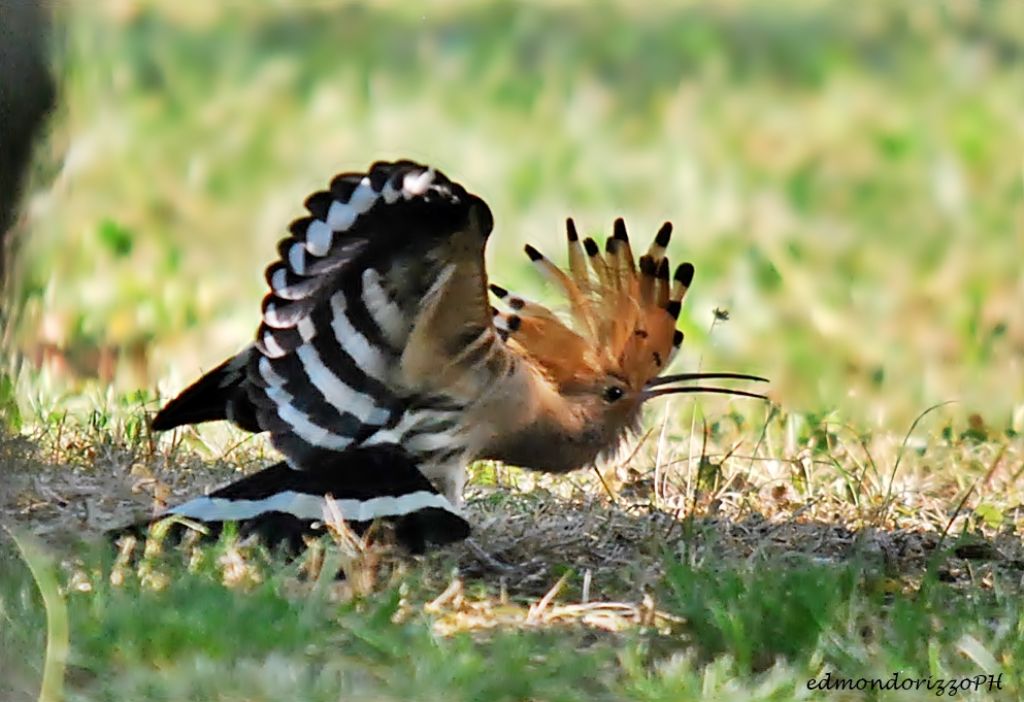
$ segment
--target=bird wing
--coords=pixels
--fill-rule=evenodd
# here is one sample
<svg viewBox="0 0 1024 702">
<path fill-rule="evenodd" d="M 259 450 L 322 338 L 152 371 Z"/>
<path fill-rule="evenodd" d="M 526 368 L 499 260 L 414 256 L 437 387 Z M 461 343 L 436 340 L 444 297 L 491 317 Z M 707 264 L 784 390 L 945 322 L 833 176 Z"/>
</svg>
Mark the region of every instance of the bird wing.
<svg viewBox="0 0 1024 702">
<path fill-rule="evenodd" d="M 305 201 L 309 215 L 292 222 L 290 236 L 279 242 L 279 258 L 265 272 L 271 290 L 263 302 L 263 317 L 247 368 L 247 390 L 257 421 L 292 467 L 301 469 L 336 462 L 338 453 L 386 434 L 388 442 L 403 442 L 394 432 L 410 409 L 434 408 L 453 417 L 514 361 L 492 324 L 483 254 L 493 222 L 487 204 L 436 170 L 407 161 L 374 164 L 367 172 L 335 176 L 328 190 L 315 193 Z"/>
</svg>

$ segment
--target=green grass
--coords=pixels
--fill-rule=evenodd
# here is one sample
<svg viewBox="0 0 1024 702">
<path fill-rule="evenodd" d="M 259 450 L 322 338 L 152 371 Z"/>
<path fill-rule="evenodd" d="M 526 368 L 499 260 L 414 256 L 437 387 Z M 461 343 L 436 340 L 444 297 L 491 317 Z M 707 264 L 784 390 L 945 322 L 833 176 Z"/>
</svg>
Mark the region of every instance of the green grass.
<svg viewBox="0 0 1024 702">
<path fill-rule="evenodd" d="M 425 13 L 324 2 L 298 8 L 263 1 L 220 10 L 158 2 L 107 2 L 61 8 L 58 50 L 62 106 L 37 163 L 16 300 L 23 311 L 15 342 L 51 369 L 51 397 L 98 374 L 124 391 L 162 381 L 166 393 L 248 340 L 264 285 L 262 272 L 304 197 L 340 170 L 362 168 L 378 158 L 408 156 L 434 163 L 489 201 L 498 222 L 489 252 L 494 280 L 525 293 L 543 294 L 519 250 L 528 241 L 560 258 L 562 220 L 572 214 L 587 233 L 608 233 L 613 217 L 624 215 L 635 238 L 647 239 L 666 218 L 679 227 L 672 255 L 694 260 L 698 276 L 682 321 L 690 341 L 679 363 L 739 367 L 769 374 L 787 407 L 812 412 L 831 410 L 878 429 L 907 423 L 928 405 L 955 398 L 996 428 L 1020 430 L 1021 344 L 1019 265 L 1024 256 L 1020 108 L 1024 101 L 1020 8 L 1012 1 L 953 7 L 755 2 L 633 10 L 613 2 L 602 9 L 445 4 Z M 728 308 L 732 321 L 707 338 L 713 308 Z"/>
<path fill-rule="evenodd" d="M 812 677 L 953 679 L 1003 673 L 1003 691 L 971 693 L 971 699 L 1010 699 L 1024 695 L 1024 631 L 1021 627 L 1024 505 L 1024 181 L 1024 14 L 1020 3 L 772 2 L 561 5 L 445 2 L 427 8 L 326 2 L 193 3 L 106 0 L 58 5 L 55 58 L 61 104 L 36 158 L 20 234 L 19 267 L 6 292 L 14 323 L 0 332 L 12 358 L 0 372 L 0 520 L 42 541 L 68 611 L 70 651 L 63 680 L 68 700 L 442 699 L 649 700 L 926 699 L 936 691 L 819 692 L 806 689 Z M 153 500 L 179 500 L 269 462 L 271 449 L 224 427 L 153 437 L 145 422 L 159 401 L 251 339 L 264 286 L 262 272 L 304 196 L 340 171 L 403 155 L 435 164 L 490 202 L 497 222 L 488 253 L 492 279 L 525 295 L 548 296 L 519 252 L 529 242 L 560 260 L 561 222 L 570 214 L 587 233 L 607 234 L 620 214 L 641 242 L 668 218 L 678 226 L 670 255 L 694 261 L 698 274 L 681 321 L 688 340 L 676 367 L 739 370 L 771 376 L 776 409 L 718 398 L 659 404 L 627 454 L 599 468 L 553 479 L 491 464 L 473 466 L 468 504 L 478 542 L 510 569 L 495 573 L 463 546 L 415 560 L 375 548 L 353 554 L 335 545 L 293 564 L 229 541 L 206 550 L 151 550 L 127 560 L 93 541 L 99 531 L 147 513 Z M 45 656 L 47 615 L 28 568 L 5 533 L 0 539 L 0 698 L 35 700 Z"/>
<path fill-rule="evenodd" d="M 647 597 L 650 616 L 616 632 L 591 627 L 583 617 L 474 630 L 466 603 L 431 604 L 437 593 L 435 573 L 398 572 L 368 595 L 339 598 L 337 585 L 326 579 L 298 579 L 299 566 L 252 555 L 239 561 L 238 546 L 223 542 L 185 568 L 173 554 L 152 555 L 133 571 L 94 554 L 74 563 L 66 596 L 74 642 L 67 663 L 72 699 L 293 699 L 640 700 L 721 699 L 786 700 L 805 694 L 808 680 L 834 676 L 888 680 L 898 671 L 901 679 L 953 680 L 1003 672 L 1001 693 L 975 695 L 972 699 L 1007 699 L 1021 687 L 1020 662 L 1024 654 L 1018 599 L 998 590 L 971 598 L 931 580 L 913 596 L 895 598 L 871 584 L 864 565 L 760 564 L 754 569 L 707 563 L 690 567 L 669 556 L 664 581 L 653 583 Z M 3 587 L 4 645 L 17 644 L 25 654 L 42 652 L 41 617 L 32 579 L 16 559 L 5 553 Z M 466 596 L 493 609 L 523 609 L 517 597 L 497 606 L 493 584 Z M 39 660 L 29 655 L 10 680 L 26 694 Z M 439 635 L 439 620 L 461 621 L 460 630 Z M 243 562 L 245 577 L 226 575 Z"/>
<path fill-rule="evenodd" d="M 85 421 L 70 417 L 51 423 L 45 432 L 0 442 L 7 471 L 0 511 L 17 534 L 35 530 L 49 544 L 42 553 L 56 571 L 71 637 L 63 683 L 71 699 L 322 699 L 765 700 L 818 699 L 806 687 L 811 679 L 921 680 L 936 685 L 1000 673 L 1002 688 L 973 693 L 975 699 L 1010 699 L 1024 687 L 1021 571 L 1024 555 L 1019 520 L 1021 445 L 928 429 L 926 445 L 915 451 L 875 434 L 855 450 L 831 432 L 795 432 L 796 417 L 772 417 L 755 436 L 745 427 L 708 426 L 708 445 L 692 454 L 683 439 L 670 439 L 659 460 L 654 439 L 643 440 L 634 456 L 592 472 L 552 479 L 492 464 L 474 467 L 468 509 L 480 547 L 508 566 L 497 572 L 461 545 L 420 558 L 405 557 L 380 544 L 353 549 L 329 540 L 292 563 L 228 536 L 213 546 L 168 547 L 157 541 L 114 548 L 96 532 L 147 514 L 152 499 L 177 501 L 266 461 L 260 442 L 214 441 L 191 432 L 155 442 L 130 406 L 109 408 Z M 0 554 L 0 666 L 8 699 L 33 699 L 45 656 L 46 618 L 36 582 L 6 536 Z M 958 467 L 939 476 L 932 463 Z M 876 471 L 896 474 L 895 489 Z M 876 699 L 905 699 L 901 690 Z"/>
</svg>

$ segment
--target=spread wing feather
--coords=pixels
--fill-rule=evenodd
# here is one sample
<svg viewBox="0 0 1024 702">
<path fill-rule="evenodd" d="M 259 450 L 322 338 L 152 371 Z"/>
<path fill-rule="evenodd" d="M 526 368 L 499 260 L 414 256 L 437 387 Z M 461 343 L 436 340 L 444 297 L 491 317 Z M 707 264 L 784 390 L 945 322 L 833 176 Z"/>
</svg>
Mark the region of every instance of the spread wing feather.
<svg viewBox="0 0 1024 702">
<path fill-rule="evenodd" d="M 333 461 L 337 453 L 362 444 L 381 432 L 391 437 L 402 416 L 425 396 L 458 403 L 460 390 L 470 397 L 470 387 L 439 383 L 437 370 L 459 354 L 468 329 L 478 335 L 488 332 L 495 338 L 487 302 L 483 252 L 493 221 L 485 203 L 437 171 L 408 161 L 374 164 L 366 174 L 343 174 L 334 178 L 328 189 L 311 195 L 305 202 L 309 215 L 296 220 L 278 248 L 280 257 L 265 272 L 270 290 L 263 303 L 262 320 L 247 368 L 247 391 L 259 424 L 293 467 L 302 468 Z"/>
<path fill-rule="evenodd" d="M 438 171 L 409 161 L 374 164 L 367 172 L 336 175 L 327 189 L 311 194 L 305 203 L 308 214 L 295 220 L 277 248 L 278 257 L 265 271 L 269 292 L 263 301 L 261 322 L 253 345 L 189 387 L 158 414 L 152 426 L 159 429 L 213 419 L 232 418 L 246 429 L 269 431 L 273 443 L 295 469 L 336 462 L 338 452 L 364 444 L 421 442 L 436 408 L 445 407 L 451 424 L 465 405 L 477 397 L 515 362 L 493 326 L 483 254 L 493 223 L 487 204 Z"/>
</svg>

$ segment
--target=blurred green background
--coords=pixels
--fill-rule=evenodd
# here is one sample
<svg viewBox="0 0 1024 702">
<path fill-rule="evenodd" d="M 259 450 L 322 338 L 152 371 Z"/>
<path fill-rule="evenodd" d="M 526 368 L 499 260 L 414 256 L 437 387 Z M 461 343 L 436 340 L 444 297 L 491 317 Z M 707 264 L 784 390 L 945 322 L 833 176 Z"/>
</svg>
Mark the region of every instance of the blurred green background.
<svg viewBox="0 0 1024 702">
<path fill-rule="evenodd" d="M 666 218 L 678 226 L 672 256 L 694 261 L 698 276 L 683 316 L 689 339 L 678 368 L 732 369 L 767 374 L 784 408 L 900 431 L 929 404 L 952 399 L 999 431 L 1024 431 L 1024 2 L 720 2 L 400 3 L 250 1 L 95 0 L 56 4 L 55 58 L 60 106 L 37 156 L 20 229 L 20 268 L 10 288 L 16 323 L 3 333 L 27 362 L 9 371 L 6 386 L 21 404 L 73 403 L 103 388 L 174 391 L 249 341 L 255 330 L 265 267 L 304 197 L 340 170 L 364 169 L 373 160 L 406 157 L 432 163 L 491 203 L 497 223 L 488 254 L 492 279 L 523 294 L 544 295 L 520 248 L 528 241 L 562 261 L 563 219 L 571 214 L 586 232 L 608 234 L 614 216 L 625 216 L 633 237 L 645 241 Z M 731 315 L 711 328 L 715 307 Z"/>
</svg>

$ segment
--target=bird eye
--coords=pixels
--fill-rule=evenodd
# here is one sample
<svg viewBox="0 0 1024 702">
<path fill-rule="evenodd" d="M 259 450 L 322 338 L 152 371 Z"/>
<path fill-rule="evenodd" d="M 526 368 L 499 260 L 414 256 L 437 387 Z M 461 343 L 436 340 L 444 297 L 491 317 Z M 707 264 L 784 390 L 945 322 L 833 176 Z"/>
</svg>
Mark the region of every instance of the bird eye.
<svg viewBox="0 0 1024 702">
<path fill-rule="evenodd" d="M 625 395 L 624 391 L 621 387 L 613 385 L 606 388 L 603 393 L 603 399 L 610 403 L 614 402 L 620 399 Z"/>
</svg>

